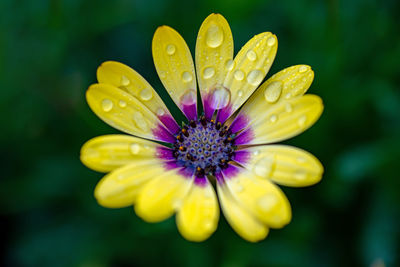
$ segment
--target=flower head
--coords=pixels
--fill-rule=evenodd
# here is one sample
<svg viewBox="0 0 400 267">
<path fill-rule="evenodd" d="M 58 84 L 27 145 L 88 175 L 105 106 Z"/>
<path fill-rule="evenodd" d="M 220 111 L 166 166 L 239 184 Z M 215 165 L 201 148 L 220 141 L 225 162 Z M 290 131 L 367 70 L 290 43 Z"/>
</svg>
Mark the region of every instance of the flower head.
<svg viewBox="0 0 400 267">
<path fill-rule="evenodd" d="M 235 231 L 246 240 L 254 242 L 264 239 L 271 228 L 281 228 L 291 220 L 291 210 L 288 200 L 276 184 L 298 187 L 315 184 L 321 179 L 323 167 L 315 157 L 300 149 L 284 145 L 271 145 L 276 142 L 288 139 L 306 130 L 318 119 L 323 109 L 322 101 L 318 96 L 305 94 L 313 81 L 314 73 L 308 65 L 297 65 L 284 69 L 262 83 L 276 55 L 278 42 L 276 36 L 269 32 L 258 34 L 245 44 L 234 59 L 232 34 L 227 21 L 220 14 L 210 14 L 202 24 L 197 39 L 194 64 L 189 50 L 183 38 L 174 30 L 167 26 L 159 27 L 154 34 L 152 49 L 155 66 L 160 79 L 173 100 L 189 120 L 181 128 L 156 92 L 144 78 L 127 66 L 116 62 L 105 62 L 98 68 L 97 75 L 98 83 L 89 87 L 86 96 L 90 107 L 104 122 L 130 135 L 109 135 L 92 138 L 81 149 L 81 160 L 88 167 L 101 172 L 110 172 L 98 183 L 94 195 L 101 206 L 116 208 L 134 205 L 137 215 L 149 222 L 161 221 L 176 213 L 177 226 L 181 234 L 188 240 L 197 241 L 205 240 L 216 230 L 219 218 L 219 202 L 227 220 Z M 203 109 L 198 115 L 197 83 L 200 92 Z"/>
</svg>

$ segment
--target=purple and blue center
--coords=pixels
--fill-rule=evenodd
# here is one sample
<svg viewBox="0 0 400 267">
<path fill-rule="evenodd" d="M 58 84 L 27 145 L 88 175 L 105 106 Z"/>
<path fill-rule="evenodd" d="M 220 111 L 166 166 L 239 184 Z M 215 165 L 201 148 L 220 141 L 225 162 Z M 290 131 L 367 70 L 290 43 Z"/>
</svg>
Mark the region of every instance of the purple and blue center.
<svg viewBox="0 0 400 267">
<path fill-rule="evenodd" d="M 191 120 L 188 125 L 182 127 L 178 134 L 175 135 L 176 139 L 173 149 L 173 156 L 175 157 L 177 165 L 183 167 L 195 170 L 196 176 L 201 177 L 205 175 L 213 175 L 229 167 L 228 163 L 234 158 L 236 146 L 234 145 L 235 135 L 229 130 L 227 126 L 223 126 L 220 122 L 216 122 L 213 120 L 207 120 L 204 116 L 200 116 L 200 118 L 196 120 Z"/>
</svg>

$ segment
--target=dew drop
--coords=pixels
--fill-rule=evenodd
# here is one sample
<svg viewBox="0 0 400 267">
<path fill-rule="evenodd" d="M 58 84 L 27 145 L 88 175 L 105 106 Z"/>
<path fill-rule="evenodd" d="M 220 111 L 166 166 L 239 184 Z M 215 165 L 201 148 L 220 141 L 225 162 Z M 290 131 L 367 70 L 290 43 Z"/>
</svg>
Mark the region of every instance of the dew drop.
<svg viewBox="0 0 400 267">
<path fill-rule="evenodd" d="M 231 59 L 229 60 L 227 60 L 225 64 L 226 69 L 230 71 L 231 70 L 235 67 L 235 61 Z"/>
<path fill-rule="evenodd" d="M 286 94 L 285 97 L 286 99 L 290 99 L 292 96 L 292 94 L 290 92 Z"/>
<path fill-rule="evenodd" d="M 105 112 L 109 112 L 113 107 L 113 102 L 109 99 L 103 99 L 101 104 L 102 108 Z"/>
<path fill-rule="evenodd" d="M 278 118 L 277 116 L 278 115 L 272 114 L 269 119 L 271 123 L 275 123 L 276 122 Z"/>
<path fill-rule="evenodd" d="M 153 95 L 152 89 L 148 88 L 144 88 L 146 89 L 141 90 L 140 94 L 140 98 L 145 101 L 147 101 L 151 99 L 152 99 Z"/>
<path fill-rule="evenodd" d="M 293 108 L 291 104 L 290 103 L 286 103 L 285 108 L 286 112 L 291 113 L 293 110 Z"/>
<path fill-rule="evenodd" d="M 255 156 L 259 154 L 259 152 L 260 151 L 256 150 L 253 152 L 253 156 L 254 154 Z"/>
<path fill-rule="evenodd" d="M 294 173 L 294 178 L 297 180 L 302 181 L 306 179 L 307 178 L 307 174 L 306 172 L 302 170 L 299 170 Z"/>
<path fill-rule="evenodd" d="M 196 91 L 192 89 L 188 89 L 190 90 L 186 90 L 186 92 L 182 95 L 181 100 L 181 104 L 185 105 L 187 106 L 192 105 L 196 103 Z"/>
<path fill-rule="evenodd" d="M 272 46 L 276 43 L 276 39 L 272 36 L 273 37 L 268 38 L 267 43 L 268 46 Z"/>
<path fill-rule="evenodd" d="M 255 51 L 251 50 L 249 50 L 246 54 L 247 58 L 251 61 L 255 61 L 257 59 L 257 55 Z"/>
<path fill-rule="evenodd" d="M 243 80 L 244 78 L 244 72 L 241 70 L 236 70 L 234 73 L 234 78 L 239 81 Z"/>
<path fill-rule="evenodd" d="M 263 157 L 255 163 L 253 170 L 256 175 L 264 177 L 269 177 L 270 173 L 271 174 L 273 166 L 273 159 L 270 157 Z"/>
<path fill-rule="evenodd" d="M 182 73 L 182 80 L 186 83 L 191 82 L 193 78 L 192 74 L 190 72 L 186 71 Z"/>
<path fill-rule="evenodd" d="M 302 157 L 297 157 L 297 159 L 296 160 L 300 163 L 305 163 L 307 161 L 306 158 Z"/>
<path fill-rule="evenodd" d="M 138 112 L 134 112 L 133 117 L 133 119 L 138 128 L 144 131 L 146 131 L 148 130 L 148 126 L 144 118 L 142 113 Z"/>
<path fill-rule="evenodd" d="M 169 44 L 168 46 L 167 44 L 166 51 L 168 55 L 172 55 L 176 52 L 176 48 L 175 45 L 171 44 Z"/>
<path fill-rule="evenodd" d="M 267 212 L 272 210 L 277 203 L 278 205 L 278 200 L 276 196 L 271 194 L 261 197 L 258 201 L 258 204 L 261 209 Z"/>
<path fill-rule="evenodd" d="M 242 97 L 243 95 L 243 91 L 242 90 L 238 90 L 237 95 L 238 97 Z"/>
<path fill-rule="evenodd" d="M 215 25 L 211 25 L 207 31 L 206 36 L 206 43 L 209 47 L 214 48 L 215 48 L 221 45 L 223 41 L 224 35 L 223 37 L 223 33 L 219 26 Z"/>
<path fill-rule="evenodd" d="M 156 112 L 157 115 L 159 116 L 163 116 L 165 113 L 164 109 L 160 108 L 158 108 Z"/>
<path fill-rule="evenodd" d="M 300 116 L 298 120 L 298 124 L 300 127 L 304 127 L 306 122 L 307 118 L 305 115 L 301 115 L 303 116 Z"/>
<path fill-rule="evenodd" d="M 162 79 L 166 78 L 167 75 L 165 71 L 160 71 L 159 74 L 160 78 L 164 78 Z"/>
<path fill-rule="evenodd" d="M 282 92 L 282 82 L 278 81 L 274 81 L 269 84 L 265 90 L 264 95 L 265 98 L 267 102 L 271 103 L 275 103 L 279 98 Z"/>
<path fill-rule="evenodd" d="M 217 86 L 216 86 L 212 93 L 211 97 L 210 106 L 214 109 L 220 109 L 224 108 L 229 105 L 231 95 L 229 90 L 226 88 L 220 85 L 219 85 Z"/>
<path fill-rule="evenodd" d="M 119 102 L 119 106 L 122 108 L 124 108 L 128 105 L 127 104 L 124 100 L 120 100 Z"/>
<path fill-rule="evenodd" d="M 204 79 L 208 79 L 214 76 L 215 72 L 215 69 L 212 67 L 208 67 L 204 69 L 203 72 L 203 77 Z"/>
<path fill-rule="evenodd" d="M 303 73 L 307 71 L 308 69 L 308 67 L 304 65 L 303 65 L 299 67 L 298 71 L 299 73 Z"/>
<path fill-rule="evenodd" d="M 130 80 L 125 76 L 123 76 L 122 75 L 121 80 L 120 82 L 122 86 L 128 86 L 130 84 Z"/>
<path fill-rule="evenodd" d="M 135 155 L 139 153 L 140 149 L 140 145 L 136 143 L 130 145 L 130 149 L 131 153 Z"/>
<path fill-rule="evenodd" d="M 248 74 L 247 78 L 247 82 L 252 85 L 256 86 L 260 84 L 264 77 L 262 71 L 258 70 L 253 70 Z"/>
</svg>

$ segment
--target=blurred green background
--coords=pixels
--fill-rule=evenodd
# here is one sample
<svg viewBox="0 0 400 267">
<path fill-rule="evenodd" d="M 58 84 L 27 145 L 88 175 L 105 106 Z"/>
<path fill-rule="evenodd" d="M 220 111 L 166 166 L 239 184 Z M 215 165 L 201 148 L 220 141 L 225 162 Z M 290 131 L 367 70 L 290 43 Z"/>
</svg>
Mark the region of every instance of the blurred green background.
<svg viewBox="0 0 400 267">
<path fill-rule="evenodd" d="M 400 266 L 400 176 L 399 172 L 400 160 L 400 2 L 396 0 L 309 1 L 213 0 L 193 2 L 177 0 L 116 1 L 74 0 L 1 0 L 0 5 L 0 38 L 1 178 L 0 182 L 1 266 L 217 266 Z M 272 230 L 266 240 L 256 244 L 248 243 L 237 236 L 221 216 L 217 232 L 204 243 L 190 243 L 178 234 L 173 218 L 161 223 L 147 224 L 137 217 L 132 208 L 106 209 L 99 206 L 93 196 L 93 189 L 102 175 L 86 168 L 79 162 L 79 149 L 84 142 L 98 135 L 117 132 L 95 116 L 86 103 L 84 94 L 89 85 L 96 82 L 96 68 L 105 60 L 115 60 L 128 64 L 140 73 L 165 97 L 165 92 L 156 74 L 151 57 L 151 38 L 157 26 L 167 24 L 181 32 L 193 53 L 197 32 L 202 22 L 212 12 L 222 13 L 229 22 L 234 36 L 236 53 L 251 36 L 264 31 L 273 31 L 279 38 L 278 54 L 269 75 L 291 65 L 302 63 L 312 65 L 316 75 L 310 92 L 322 96 L 326 110 L 313 128 L 287 142 L 313 152 L 325 165 L 325 174 L 321 183 L 308 188 L 283 188 L 293 207 L 293 221 L 282 230 Z"/>
</svg>

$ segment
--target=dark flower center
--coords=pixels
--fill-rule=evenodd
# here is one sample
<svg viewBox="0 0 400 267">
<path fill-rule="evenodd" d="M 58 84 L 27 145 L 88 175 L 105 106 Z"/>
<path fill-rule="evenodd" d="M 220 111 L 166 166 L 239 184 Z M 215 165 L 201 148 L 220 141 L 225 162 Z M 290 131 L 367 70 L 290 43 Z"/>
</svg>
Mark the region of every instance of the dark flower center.
<svg viewBox="0 0 400 267">
<path fill-rule="evenodd" d="M 202 115 L 197 121 L 191 120 L 188 125 L 182 127 L 181 132 L 176 135 L 176 141 L 174 145 L 174 155 L 179 166 L 193 168 L 198 176 L 209 175 L 213 175 L 217 172 L 228 167 L 228 162 L 231 161 L 235 150 L 234 139 L 235 135 L 231 133 L 228 129 L 219 122 L 216 124 L 214 120 L 208 121 Z"/>
</svg>

